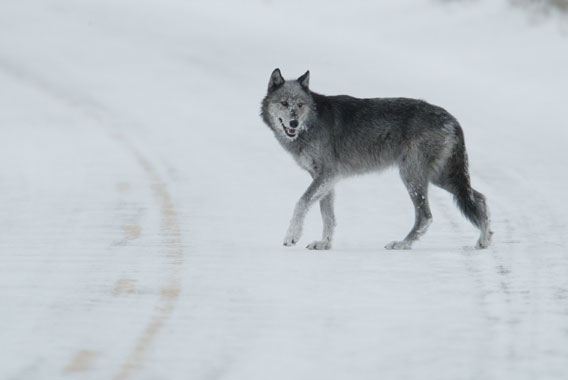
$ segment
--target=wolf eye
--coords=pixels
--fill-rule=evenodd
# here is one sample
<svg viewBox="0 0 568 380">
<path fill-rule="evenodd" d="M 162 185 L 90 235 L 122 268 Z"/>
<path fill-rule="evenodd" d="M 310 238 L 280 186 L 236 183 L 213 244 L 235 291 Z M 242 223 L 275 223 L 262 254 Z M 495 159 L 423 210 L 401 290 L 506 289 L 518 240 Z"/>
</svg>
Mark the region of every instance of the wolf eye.
<svg viewBox="0 0 568 380">
<path fill-rule="evenodd" d="M 301 107 L 305 104 L 302 103 L 298 103 L 298 107 L 301 108 L 303 108 Z"/>
<path fill-rule="evenodd" d="M 281 104 L 286 107 L 288 106 L 288 102 L 286 101 L 281 101 Z"/>
</svg>

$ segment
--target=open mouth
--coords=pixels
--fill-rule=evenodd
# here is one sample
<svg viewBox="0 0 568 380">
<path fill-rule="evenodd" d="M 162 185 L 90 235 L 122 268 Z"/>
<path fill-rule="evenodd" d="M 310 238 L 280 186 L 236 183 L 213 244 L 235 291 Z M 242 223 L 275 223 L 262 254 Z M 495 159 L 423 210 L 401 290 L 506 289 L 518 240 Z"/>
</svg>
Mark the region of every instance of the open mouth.
<svg viewBox="0 0 568 380">
<path fill-rule="evenodd" d="M 291 138 L 296 136 L 297 134 L 297 130 L 286 127 L 283 122 L 282 119 L 279 118 L 280 121 L 286 135 Z"/>
</svg>

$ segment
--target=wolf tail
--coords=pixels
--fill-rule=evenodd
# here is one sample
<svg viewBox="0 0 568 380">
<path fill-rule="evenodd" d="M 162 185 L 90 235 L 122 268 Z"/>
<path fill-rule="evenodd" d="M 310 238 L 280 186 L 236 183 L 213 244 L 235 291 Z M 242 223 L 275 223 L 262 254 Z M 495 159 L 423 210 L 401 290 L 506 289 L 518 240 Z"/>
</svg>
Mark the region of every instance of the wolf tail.
<svg viewBox="0 0 568 380">
<path fill-rule="evenodd" d="M 436 184 L 452 193 L 459 209 L 466 218 L 475 226 L 482 231 L 482 240 L 487 240 L 487 244 L 492 233 L 489 230 L 489 214 L 485 196 L 471 187 L 468 166 L 468 159 L 465 147 L 464 135 L 462 130 L 457 121 L 454 126 L 454 132 L 456 140 L 452 153 L 446 163 L 438 179 L 435 183 Z"/>
</svg>

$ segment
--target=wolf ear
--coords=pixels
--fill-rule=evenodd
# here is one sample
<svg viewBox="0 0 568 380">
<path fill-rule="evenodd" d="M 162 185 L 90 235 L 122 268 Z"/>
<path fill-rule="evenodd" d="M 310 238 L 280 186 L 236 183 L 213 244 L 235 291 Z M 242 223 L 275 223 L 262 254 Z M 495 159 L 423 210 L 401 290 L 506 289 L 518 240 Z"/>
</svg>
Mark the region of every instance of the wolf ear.
<svg viewBox="0 0 568 380">
<path fill-rule="evenodd" d="M 301 86 L 308 90 L 309 87 L 309 82 L 310 74 L 309 69 L 307 72 L 297 79 L 297 80 Z"/>
<path fill-rule="evenodd" d="M 282 85 L 285 81 L 280 72 L 279 68 L 276 68 L 272 73 L 269 82 L 268 87 L 268 91 L 271 92 L 275 90 Z"/>
</svg>

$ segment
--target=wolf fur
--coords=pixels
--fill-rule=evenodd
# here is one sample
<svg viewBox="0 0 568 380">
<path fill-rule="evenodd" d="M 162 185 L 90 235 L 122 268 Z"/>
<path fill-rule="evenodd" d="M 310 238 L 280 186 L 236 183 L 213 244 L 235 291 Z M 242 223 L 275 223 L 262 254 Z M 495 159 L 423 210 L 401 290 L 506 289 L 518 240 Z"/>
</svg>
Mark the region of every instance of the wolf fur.
<svg viewBox="0 0 568 380">
<path fill-rule="evenodd" d="M 428 184 L 432 183 L 452 193 L 461 212 L 481 232 L 476 247 L 485 248 L 489 246 L 491 237 L 488 210 L 485 197 L 471 187 L 463 133 L 458 121 L 445 110 L 421 100 L 405 98 L 386 98 L 360 99 L 345 95 L 325 96 L 309 90 L 309 71 L 296 80 L 284 80 L 279 69 L 275 69 L 270 77 L 267 94 L 262 102 L 261 117 L 274 133 L 279 142 L 312 177 L 313 181 L 297 203 L 283 245 L 288 246 L 296 244 L 301 237 L 304 218 L 311 205 L 319 201 L 324 226 L 322 239 L 307 245 L 308 249 L 330 249 L 336 224 L 334 212 L 334 186 L 341 178 L 376 171 L 395 165 L 399 168 L 401 178 L 407 189 L 415 209 L 415 224 L 403 240 L 387 243 L 386 249 L 410 249 L 413 243 L 425 233 L 432 220 L 428 199 Z"/>
</svg>

